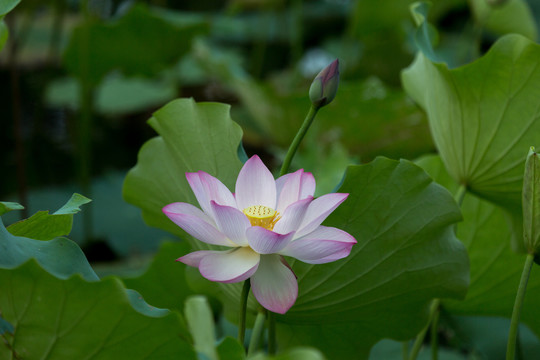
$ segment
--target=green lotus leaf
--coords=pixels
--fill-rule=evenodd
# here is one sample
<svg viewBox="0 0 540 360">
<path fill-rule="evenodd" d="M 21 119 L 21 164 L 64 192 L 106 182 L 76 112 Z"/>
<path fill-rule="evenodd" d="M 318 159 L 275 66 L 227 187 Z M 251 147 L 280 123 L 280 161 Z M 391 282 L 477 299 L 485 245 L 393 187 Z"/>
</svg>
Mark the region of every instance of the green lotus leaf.
<svg viewBox="0 0 540 360">
<path fill-rule="evenodd" d="M 79 194 L 74 193 L 68 202 L 53 214 L 49 214 L 49 211 L 40 211 L 33 215 L 29 218 L 13 224 L 8 227 L 8 231 L 15 236 L 20 236 L 38 240 L 50 240 L 62 236 L 68 235 L 71 231 L 73 223 L 73 215 L 81 211 L 80 206 L 90 202 L 91 200 Z"/>
<path fill-rule="evenodd" d="M 310 265 L 297 261 L 292 265 L 299 282 L 299 295 L 296 303 L 286 315 L 277 317 L 282 327 L 281 341 L 291 345 L 302 344 L 314 346 L 323 351 L 328 359 L 366 358 L 371 346 L 382 338 L 407 339 L 414 337 L 427 321 L 429 303 L 434 298 L 464 298 L 468 285 L 468 258 L 464 247 L 454 234 L 455 223 L 461 220 L 459 209 L 448 191 L 432 181 L 423 170 L 410 162 L 378 158 L 370 164 L 349 167 L 342 185 L 337 191 L 350 194 L 347 200 L 334 211 L 324 224 L 346 230 L 359 241 L 346 259 L 323 265 Z"/>
<path fill-rule="evenodd" d="M 152 261 L 146 270 L 140 276 L 129 278 L 124 278 L 123 281 L 128 288 L 136 290 L 150 303 L 160 308 L 174 309 L 180 312 L 183 311 L 184 302 L 189 295 L 193 295 L 193 291 L 190 288 L 187 281 L 185 272 L 186 268 L 184 264 L 176 262 L 175 259 L 190 251 L 190 246 L 184 242 L 167 242 L 162 244 L 157 254 L 153 257 Z"/>
<path fill-rule="evenodd" d="M 524 151 L 539 141 L 540 125 L 539 110 L 534 100 L 540 96 L 540 46 L 519 35 L 509 35 L 500 39 L 484 57 L 468 65 L 450 70 L 443 64 L 432 62 L 419 52 L 413 64 L 401 74 L 405 90 L 426 110 L 434 140 L 446 168 L 456 182 L 466 185 L 472 192 L 484 198 L 520 212 L 523 171 Z"/>
<path fill-rule="evenodd" d="M 24 209 L 24 206 L 14 202 L 0 202 L 0 216 L 8 212 L 15 210 L 20 210 Z"/>
<path fill-rule="evenodd" d="M 100 281 L 87 282 L 78 275 L 65 279 L 56 278 L 40 267 L 35 260 L 30 260 L 16 269 L 0 269 L 0 281 L 3 285 L 0 297 L 0 309 L 3 317 L 13 325 L 14 329 L 13 335 L 4 335 L 7 342 L 0 345 L 0 358 L 21 358 L 25 359 L 38 358 L 79 359 L 85 358 L 100 359 L 118 359 L 122 358 L 137 359 L 157 358 L 162 359 L 197 359 L 189 341 L 189 335 L 181 318 L 178 314 L 149 307 L 142 313 L 131 305 L 130 295 L 126 291 L 119 279 L 110 277 Z"/>
<path fill-rule="evenodd" d="M 213 103 L 196 103 L 191 99 L 178 99 L 169 103 L 154 113 L 149 123 L 160 136 L 154 138 L 145 143 L 139 153 L 137 165 L 129 171 L 124 182 L 123 195 L 126 201 L 142 209 L 143 218 L 148 225 L 158 227 L 180 236 L 185 236 L 184 232 L 164 215 L 161 210 L 164 206 L 173 202 L 187 202 L 197 205 L 197 201 L 185 177 L 185 172 L 205 171 L 221 180 L 226 186 L 233 187 L 242 164 L 237 155 L 242 135 L 240 127 L 230 118 L 228 105 Z"/>
<path fill-rule="evenodd" d="M 340 191 L 350 193 L 349 199 L 327 220 L 326 225 L 339 227 L 351 233 L 359 241 L 349 258 L 330 264 L 313 266 L 297 262 L 292 266 L 299 278 L 300 292 L 297 302 L 286 315 L 277 317 L 282 326 L 314 326 L 330 333 L 343 324 L 363 339 L 343 348 L 346 354 L 356 354 L 359 346 L 366 355 L 372 344 L 384 337 L 404 339 L 413 337 L 427 320 L 428 305 L 432 298 L 439 297 L 459 298 L 464 296 L 468 281 L 468 262 L 464 248 L 454 235 L 453 224 L 461 219 L 460 213 L 451 195 L 444 189 L 437 185 L 418 167 L 407 161 L 394 161 L 381 158 L 370 164 L 350 168 Z M 197 104 L 190 100 L 183 99 L 174 101 L 155 113 L 150 123 L 161 136 L 153 139 L 144 145 L 139 154 L 138 164 L 128 173 L 124 186 L 124 196 L 130 202 L 142 208 L 147 223 L 186 237 L 181 231 L 160 212 L 164 205 L 177 201 L 197 204 L 184 175 L 188 171 L 205 170 L 220 179 L 231 188 L 241 165 L 236 153 L 242 132 L 228 115 L 228 107 L 220 104 Z M 240 284 L 219 284 L 229 300 L 237 301 L 240 293 Z M 326 352 L 328 349 L 306 336 L 306 343 Z M 209 248 L 204 243 L 196 241 L 192 244 L 198 249 Z M 329 358 L 340 356 L 341 352 L 326 353 Z M 297 344 L 283 335 L 281 341 Z"/>
<path fill-rule="evenodd" d="M 462 206 L 462 210 L 464 221 L 458 225 L 457 236 L 467 248 L 470 259 L 470 268 L 471 274 L 469 291 L 464 301 L 443 300 L 443 308 L 455 315 L 494 316 L 511 317 L 512 310 L 525 259 L 523 255 L 514 253 L 511 248 L 512 229 L 505 212 L 500 208 L 471 194 L 466 194 Z M 536 265 L 532 270 L 529 280 L 521 315 L 521 321 L 529 326 L 536 335 L 540 337 L 540 309 L 537 305 L 537 300 L 540 296 L 540 270 Z M 426 156 L 417 161 L 436 181 L 447 186 L 453 191 L 457 186 L 445 169 L 441 159 L 437 156 Z"/>
<path fill-rule="evenodd" d="M 477 23 L 492 32 L 498 35 L 502 35 L 512 33 L 520 34 L 528 38 L 534 42 L 537 38 L 537 26 L 531 9 L 526 0 L 514 0 L 506 1 L 501 5 L 490 5 L 488 1 L 484 0 L 474 0 L 469 3 L 473 14 Z"/>
<path fill-rule="evenodd" d="M 0 268 L 11 269 L 19 266 L 33 257 L 44 269 L 58 278 L 65 279 L 74 274 L 79 274 L 85 279 L 90 281 L 99 279 L 88 262 L 84 254 L 77 244 L 66 238 L 58 238 L 47 241 L 36 240 L 25 237 L 16 236 L 7 231 L 0 217 Z"/>
<path fill-rule="evenodd" d="M 192 99 L 179 99 L 171 102 L 154 113 L 149 123 L 161 136 L 155 137 L 144 144 L 139 153 L 137 165 L 129 171 L 124 182 L 123 195 L 126 201 L 142 209 L 143 218 L 147 224 L 170 232 L 191 241 L 192 246 L 199 249 L 208 249 L 212 247 L 200 241 L 195 241 L 164 215 L 161 210 L 165 205 L 175 202 L 186 202 L 199 206 L 185 176 L 186 172 L 204 171 L 218 178 L 229 188 L 233 188 L 242 164 L 238 157 L 242 134 L 242 130 L 230 117 L 228 105 L 216 103 L 197 103 Z M 220 286 L 223 290 L 236 300 L 242 285 L 234 284 L 230 286 Z M 185 254 L 174 254 L 177 258 Z"/>
</svg>

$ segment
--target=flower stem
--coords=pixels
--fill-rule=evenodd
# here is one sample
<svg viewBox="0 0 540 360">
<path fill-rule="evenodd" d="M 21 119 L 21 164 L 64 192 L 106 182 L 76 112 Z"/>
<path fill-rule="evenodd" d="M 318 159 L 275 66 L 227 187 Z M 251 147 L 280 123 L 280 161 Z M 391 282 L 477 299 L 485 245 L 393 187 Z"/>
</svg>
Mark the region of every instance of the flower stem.
<svg viewBox="0 0 540 360">
<path fill-rule="evenodd" d="M 317 113 L 319 108 L 312 105 L 301 127 L 295 137 L 289 148 L 285 158 L 280 172 L 280 176 L 285 175 L 288 171 L 292 160 L 298 148 L 300 143 L 304 137 L 312 123 Z"/>
<path fill-rule="evenodd" d="M 416 338 L 409 356 L 409 360 L 414 360 L 416 359 L 421 348 L 426 334 L 435 315 L 439 311 L 440 303 L 440 299 L 434 299 L 431 304 L 429 318 L 427 323 L 425 326 L 417 336 Z"/>
<path fill-rule="evenodd" d="M 409 341 L 405 341 L 403 342 L 402 343 L 402 359 L 404 360 L 408 360 L 409 345 Z"/>
<path fill-rule="evenodd" d="M 246 322 L 247 302 L 248 298 L 250 289 L 250 280 L 248 279 L 244 281 L 244 282 L 241 294 L 240 305 L 240 318 L 238 338 L 240 344 L 244 345 L 245 334 Z"/>
<path fill-rule="evenodd" d="M 529 277 L 533 264 L 534 258 L 534 254 L 529 253 L 526 258 L 520 282 L 516 296 L 512 314 L 507 347 L 506 360 L 513 360 L 515 356 L 516 348 L 517 336 L 519 324 L 521 310 L 526 290 Z"/>
<path fill-rule="evenodd" d="M 268 320 L 268 353 L 270 356 L 274 356 L 276 352 L 276 332 L 275 319 L 275 315 L 273 312 L 269 311 L 267 312 Z"/>
<path fill-rule="evenodd" d="M 249 345 L 248 350 L 248 356 L 254 354 L 258 350 L 260 341 L 264 331 L 264 322 L 265 324 L 266 311 L 261 309 L 258 313 L 256 318 Z"/>
</svg>

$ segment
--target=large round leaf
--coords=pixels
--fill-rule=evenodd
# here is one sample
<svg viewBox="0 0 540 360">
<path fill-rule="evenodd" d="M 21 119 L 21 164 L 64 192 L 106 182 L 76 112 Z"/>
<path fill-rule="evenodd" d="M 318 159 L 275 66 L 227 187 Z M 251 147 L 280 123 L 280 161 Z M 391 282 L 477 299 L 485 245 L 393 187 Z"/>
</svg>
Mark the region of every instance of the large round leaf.
<svg viewBox="0 0 540 360">
<path fill-rule="evenodd" d="M 218 178 L 229 188 L 233 188 L 242 164 L 238 157 L 238 150 L 241 142 L 242 130 L 230 117 L 228 105 L 216 103 L 197 103 L 192 99 L 179 99 L 173 101 L 154 113 L 149 123 L 161 136 L 153 138 L 143 145 L 139 153 L 137 165 L 129 171 L 124 183 L 123 194 L 126 201 L 135 205 L 142 209 L 143 217 L 147 224 L 163 229 L 188 240 L 193 240 L 161 212 L 165 205 L 175 202 L 186 202 L 199 206 L 185 176 L 186 172 L 204 171 Z M 232 298 L 237 299 L 241 290 L 240 283 L 221 287 Z M 200 241 L 191 241 L 192 245 L 200 250 L 212 247 Z M 176 258 L 186 254 L 171 254 Z"/>
<path fill-rule="evenodd" d="M 507 317 L 511 316 L 514 301 L 525 259 L 525 255 L 519 255 L 512 251 L 511 244 L 512 231 L 507 216 L 503 210 L 471 194 L 466 194 L 462 206 L 464 221 L 458 225 L 457 235 L 463 242 L 467 248 L 470 259 L 471 269 L 471 281 L 469 290 L 464 301 L 457 302 L 445 300 L 442 305 L 453 314 L 468 315 L 501 316 Z M 537 300 L 540 296 L 540 270 L 536 265 L 532 270 L 527 289 L 521 319 L 540 337 L 540 309 L 537 305 Z M 418 160 L 418 164 L 422 167 L 440 183 L 454 190 L 457 186 L 451 179 L 438 156 L 429 156 Z"/>
<path fill-rule="evenodd" d="M 450 174 L 457 182 L 468 186 L 471 191 L 489 200 L 516 209 L 520 209 L 524 159 L 529 147 L 540 141 L 540 108 L 537 100 L 540 96 L 540 46 L 519 35 L 507 35 L 496 42 L 487 54 L 471 64 L 450 70 L 444 64 L 432 62 L 420 52 L 412 65 L 401 74 L 405 90 L 426 110 L 434 140 L 444 163 Z"/>
<path fill-rule="evenodd" d="M 0 358 L 17 358 L 32 359 L 36 358 L 75 359 L 118 359 L 122 358 L 137 359 L 157 358 L 162 359 L 196 359 L 195 355 L 188 341 L 189 335 L 179 315 L 163 310 L 148 308 L 144 310 L 144 314 L 132 307 L 129 296 L 118 279 L 110 278 L 97 282 L 87 282 L 77 275 L 65 280 L 58 279 L 41 268 L 32 260 L 15 269 L 0 269 L 0 281 L 2 288 L 0 295 L 0 310 L 4 318 L 14 326 L 13 335 L 6 335 L 9 346 L 0 345 Z"/>
<path fill-rule="evenodd" d="M 464 247 L 454 234 L 454 224 L 462 219 L 459 210 L 450 193 L 430 179 L 419 167 L 405 160 L 400 161 L 378 158 L 368 165 L 349 167 L 339 192 L 350 193 L 349 198 L 326 220 L 325 225 L 338 227 L 352 234 L 359 241 L 353 248 L 350 256 L 342 260 L 323 265 L 311 265 L 295 261 L 293 267 L 299 282 L 299 294 L 297 302 L 286 315 L 277 318 L 283 325 L 282 341 L 293 344 L 299 343 L 312 345 L 324 351 L 329 359 L 365 358 L 370 347 L 381 338 L 407 339 L 413 337 L 426 324 L 429 304 L 432 298 L 463 298 L 468 287 L 468 258 Z"/>
</svg>

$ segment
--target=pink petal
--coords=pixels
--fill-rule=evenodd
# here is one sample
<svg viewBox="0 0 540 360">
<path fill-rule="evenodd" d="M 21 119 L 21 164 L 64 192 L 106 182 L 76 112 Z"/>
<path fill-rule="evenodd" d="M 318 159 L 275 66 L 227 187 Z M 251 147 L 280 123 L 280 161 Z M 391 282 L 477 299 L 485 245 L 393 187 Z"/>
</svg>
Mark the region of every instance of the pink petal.
<svg viewBox="0 0 540 360">
<path fill-rule="evenodd" d="M 318 264 L 334 261 L 350 255 L 351 247 L 358 242 L 348 233 L 339 229 L 331 227 L 319 226 L 318 228 L 306 236 L 295 240 L 288 244 L 288 246 L 281 251 L 280 254 L 290 256 L 307 263 Z"/>
<path fill-rule="evenodd" d="M 350 255 L 351 249 L 352 248 L 345 248 L 333 254 L 323 258 L 316 260 L 304 261 L 304 262 L 312 264 L 322 264 L 332 262 L 346 257 Z"/>
<path fill-rule="evenodd" d="M 266 206 L 275 210 L 276 202 L 276 188 L 275 181 L 271 173 L 263 163 L 258 156 L 254 155 L 245 163 L 238 176 L 236 184 L 235 193 L 237 205 L 238 209 L 242 210 L 250 206 L 259 205 Z"/>
<path fill-rule="evenodd" d="M 248 219 L 244 213 L 234 207 L 217 205 L 215 201 L 211 201 L 211 204 L 217 226 L 227 237 L 239 246 L 244 246 L 248 244 L 246 236 L 246 231 L 251 225 Z"/>
<path fill-rule="evenodd" d="M 213 220 L 199 209 L 190 204 L 184 203 L 173 203 L 166 206 L 162 209 L 166 216 L 186 232 L 195 238 L 206 243 L 210 244 L 227 246 L 231 247 L 236 245 L 232 242 L 221 232 L 215 227 Z"/>
<path fill-rule="evenodd" d="M 196 251 L 188 254 L 177 259 L 175 260 L 181 262 L 189 266 L 195 267 L 199 267 L 200 262 L 203 257 L 208 255 L 212 253 L 217 253 L 221 251 L 202 250 L 200 251 Z"/>
<path fill-rule="evenodd" d="M 315 230 L 328 216 L 331 213 L 348 197 L 348 194 L 340 193 L 330 193 L 322 196 L 312 201 L 305 215 L 304 219 L 297 232 L 295 238 L 299 238 L 304 236 Z"/>
<path fill-rule="evenodd" d="M 306 212 L 309 206 L 313 199 L 310 195 L 308 198 L 298 201 L 292 204 L 286 208 L 281 217 L 275 225 L 273 231 L 282 234 L 288 233 L 292 231 L 297 231 L 303 220 Z"/>
<path fill-rule="evenodd" d="M 294 232 L 282 235 L 258 226 L 254 226 L 247 229 L 246 233 L 250 247 L 255 251 L 260 254 L 270 254 L 275 253 L 283 249 L 291 240 L 294 234 Z"/>
<path fill-rule="evenodd" d="M 301 184 L 300 195 L 300 199 L 303 199 L 309 197 L 313 197 L 315 192 L 316 186 L 315 178 L 314 177 L 312 173 L 308 172 L 304 172 L 302 175 Z"/>
<path fill-rule="evenodd" d="M 278 194 L 278 198 L 276 210 L 280 213 L 283 213 L 288 206 L 298 201 L 300 196 L 301 178 L 302 178 L 303 170 L 301 169 L 293 173 L 289 174 L 285 182 L 280 190 L 281 190 Z"/>
<path fill-rule="evenodd" d="M 236 207 L 236 200 L 228 188 L 220 181 L 206 172 L 200 171 L 196 173 L 186 173 L 186 177 L 203 211 L 209 215 L 213 215 L 210 203 L 212 200 L 221 205 Z"/>
<path fill-rule="evenodd" d="M 200 206 L 203 211 L 207 214 L 212 214 L 210 205 L 210 201 L 208 195 L 200 177 L 200 172 L 195 173 L 186 173 L 186 178 Z"/>
<path fill-rule="evenodd" d="M 254 295 L 260 304 L 267 309 L 273 312 L 283 314 L 289 310 L 295 302 L 298 295 L 298 286 L 296 278 L 293 272 L 283 258 L 279 255 L 263 255 L 260 260 L 259 267 L 255 273 L 251 278 L 251 287 Z"/>
<path fill-rule="evenodd" d="M 200 178 L 207 192 L 209 201 L 215 201 L 217 204 L 227 206 L 236 207 L 236 200 L 231 192 L 221 181 L 207 173 L 200 171 Z"/>
<path fill-rule="evenodd" d="M 259 265 L 260 255 L 247 247 L 239 247 L 232 250 L 205 255 L 200 261 L 199 268 L 201 275 L 212 281 L 230 283 L 242 281 L 247 279 L 255 273 Z"/>
<path fill-rule="evenodd" d="M 308 197 L 313 197 L 315 190 L 315 180 L 312 174 L 304 171 L 301 169 L 295 172 L 283 175 L 276 180 L 276 184 L 278 200 L 276 210 L 281 213 L 292 203 Z"/>
</svg>

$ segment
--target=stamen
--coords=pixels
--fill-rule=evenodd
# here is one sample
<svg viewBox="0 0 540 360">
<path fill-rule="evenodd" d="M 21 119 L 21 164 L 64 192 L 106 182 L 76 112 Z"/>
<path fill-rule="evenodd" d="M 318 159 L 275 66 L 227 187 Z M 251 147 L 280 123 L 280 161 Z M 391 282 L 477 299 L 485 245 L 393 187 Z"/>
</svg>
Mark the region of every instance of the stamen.
<svg viewBox="0 0 540 360">
<path fill-rule="evenodd" d="M 271 208 L 265 206 L 259 205 L 255 205 L 244 209 L 243 212 L 248 218 L 252 226 L 259 226 L 267 229 L 272 230 L 277 221 L 281 218 L 278 212 Z"/>
</svg>

